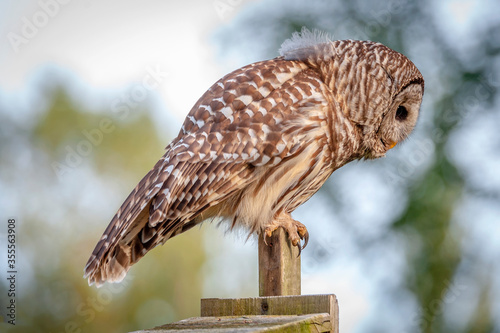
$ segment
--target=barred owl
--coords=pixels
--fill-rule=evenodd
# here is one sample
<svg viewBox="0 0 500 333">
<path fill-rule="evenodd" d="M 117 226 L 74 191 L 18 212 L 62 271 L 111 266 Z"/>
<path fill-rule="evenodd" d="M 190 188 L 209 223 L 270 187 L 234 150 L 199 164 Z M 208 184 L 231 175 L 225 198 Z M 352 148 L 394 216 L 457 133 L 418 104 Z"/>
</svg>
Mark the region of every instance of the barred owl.
<svg viewBox="0 0 500 333">
<path fill-rule="evenodd" d="M 85 276 L 90 284 L 121 281 L 131 266 L 154 247 L 210 218 L 221 217 L 229 221 L 231 226 L 244 226 L 252 233 L 269 235 L 280 226 L 285 229 L 292 244 L 300 249 L 307 245 L 308 235 L 306 227 L 291 217 L 291 213 L 314 194 L 335 170 L 353 160 L 378 158 L 407 137 L 416 125 L 424 89 L 424 81 L 420 72 L 409 59 L 379 43 L 348 40 L 332 41 L 320 33 L 303 30 L 301 34 L 296 33 L 282 45 L 279 57 L 251 64 L 229 73 L 210 87 L 191 109 L 178 135 L 167 147 L 164 155 L 139 183 L 119 209 L 96 246 L 85 268 Z"/>
</svg>

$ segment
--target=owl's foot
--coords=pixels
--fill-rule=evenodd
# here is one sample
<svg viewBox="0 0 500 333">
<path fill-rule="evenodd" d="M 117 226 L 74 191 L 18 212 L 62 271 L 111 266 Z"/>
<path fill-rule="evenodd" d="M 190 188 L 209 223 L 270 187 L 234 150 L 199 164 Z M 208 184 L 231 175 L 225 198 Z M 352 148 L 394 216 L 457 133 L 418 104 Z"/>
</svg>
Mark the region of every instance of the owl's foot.
<svg viewBox="0 0 500 333">
<path fill-rule="evenodd" d="M 273 220 L 264 230 L 264 240 L 267 245 L 266 238 L 271 237 L 273 232 L 281 226 L 287 233 L 290 241 L 293 246 L 297 246 L 299 250 L 299 256 L 303 248 L 307 247 L 309 236 L 307 229 L 305 225 L 293 219 L 289 215 L 285 216 L 281 216 Z M 301 240 L 305 240 L 304 241 L 303 245 L 300 244 Z"/>
</svg>

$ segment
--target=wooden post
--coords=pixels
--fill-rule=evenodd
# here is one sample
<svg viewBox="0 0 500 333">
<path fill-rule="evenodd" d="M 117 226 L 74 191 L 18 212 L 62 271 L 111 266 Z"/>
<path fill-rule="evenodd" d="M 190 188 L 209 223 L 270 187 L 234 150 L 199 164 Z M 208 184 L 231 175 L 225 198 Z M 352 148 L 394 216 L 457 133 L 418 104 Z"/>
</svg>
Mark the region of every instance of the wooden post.
<svg viewBox="0 0 500 333">
<path fill-rule="evenodd" d="M 250 332 L 254 333 L 293 332 L 339 333 L 339 312 L 337 298 L 334 294 L 320 295 L 306 295 L 300 296 L 301 290 L 300 263 L 299 251 L 297 247 L 292 246 L 285 231 L 280 227 L 273 233 L 272 237 L 264 242 L 263 235 L 259 236 L 258 248 L 259 258 L 259 291 L 260 297 L 253 298 L 220 299 L 214 298 L 201 300 L 201 317 L 193 317 L 174 323 L 161 326 L 148 330 L 137 331 L 132 333 L 175 333 L 183 330 L 191 332 Z"/>
<path fill-rule="evenodd" d="M 291 245 L 288 236 L 283 228 L 278 228 L 265 243 L 262 233 L 259 237 L 258 246 L 259 268 L 259 296 L 278 296 L 301 295 L 301 276 L 299 251 L 297 247 Z"/>
</svg>

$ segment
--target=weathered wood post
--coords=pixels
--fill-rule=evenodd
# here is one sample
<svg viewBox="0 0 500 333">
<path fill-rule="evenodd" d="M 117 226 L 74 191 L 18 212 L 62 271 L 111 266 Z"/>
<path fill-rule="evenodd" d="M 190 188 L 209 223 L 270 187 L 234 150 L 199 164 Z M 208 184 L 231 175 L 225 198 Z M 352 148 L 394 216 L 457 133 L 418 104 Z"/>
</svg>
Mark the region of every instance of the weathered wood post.
<svg viewBox="0 0 500 333">
<path fill-rule="evenodd" d="M 301 295 L 301 285 L 300 260 L 298 248 L 291 245 L 284 230 L 280 228 L 264 242 L 263 235 L 259 237 L 258 247 L 259 255 L 259 297 L 251 298 L 244 298 L 222 299 L 217 298 L 201 299 L 201 317 L 196 317 L 165 325 L 149 330 L 138 331 L 138 332 L 173 333 L 183 330 L 202 332 L 274 332 L 327 332 L 338 333 L 338 324 L 339 314 L 336 296 L 332 294 L 318 295 Z"/>
<path fill-rule="evenodd" d="M 301 267 L 298 247 L 292 246 L 284 229 L 280 228 L 275 231 L 271 237 L 264 240 L 264 236 L 261 234 L 258 241 L 259 282 L 259 296 L 276 296 L 301 295 Z"/>
</svg>

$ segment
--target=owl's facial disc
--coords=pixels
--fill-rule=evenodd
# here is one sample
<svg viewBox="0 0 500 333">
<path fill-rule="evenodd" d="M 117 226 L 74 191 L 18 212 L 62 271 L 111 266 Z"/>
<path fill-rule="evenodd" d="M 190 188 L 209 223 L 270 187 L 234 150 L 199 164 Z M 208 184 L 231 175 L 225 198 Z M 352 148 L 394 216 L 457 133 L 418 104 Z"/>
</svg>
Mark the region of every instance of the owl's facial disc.
<svg viewBox="0 0 500 333">
<path fill-rule="evenodd" d="M 377 132 L 378 140 L 376 140 L 377 144 L 372 148 L 372 157 L 378 157 L 383 156 L 388 151 L 407 138 L 413 130 L 417 121 L 423 93 L 423 86 L 419 83 L 412 83 L 406 87 L 394 97 L 382 119 L 381 124 Z"/>
<path fill-rule="evenodd" d="M 396 111 L 395 118 L 398 121 L 402 122 L 406 121 L 406 120 L 408 116 L 408 112 L 407 108 L 403 105 L 399 105 Z M 383 144 L 387 147 L 387 150 L 389 150 L 393 148 L 397 145 L 398 142 L 396 141 L 391 141 Z"/>
</svg>

